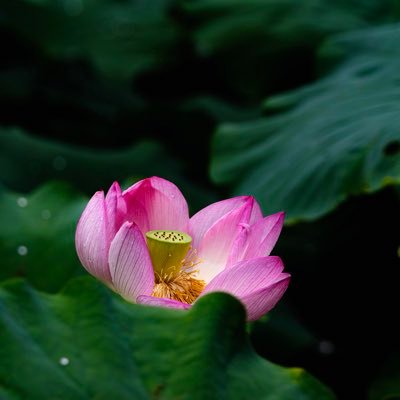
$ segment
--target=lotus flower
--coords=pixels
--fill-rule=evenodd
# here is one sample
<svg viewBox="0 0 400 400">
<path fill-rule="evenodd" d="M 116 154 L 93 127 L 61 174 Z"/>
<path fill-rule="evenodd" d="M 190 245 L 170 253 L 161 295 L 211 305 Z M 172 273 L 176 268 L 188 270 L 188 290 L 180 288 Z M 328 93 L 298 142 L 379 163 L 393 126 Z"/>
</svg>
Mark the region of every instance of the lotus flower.
<svg viewBox="0 0 400 400">
<path fill-rule="evenodd" d="M 76 249 L 81 262 L 87 271 L 106 284 L 129 301 L 149 305 L 186 309 L 198 298 L 209 292 L 220 291 L 229 293 L 238 298 L 246 308 L 248 320 L 256 320 L 275 306 L 286 290 L 291 276 L 283 271 L 281 258 L 269 255 L 278 238 L 283 225 L 284 213 L 278 213 L 263 218 L 259 205 L 252 196 L 241 196 L 213 203 L 189 218 L 188 206 L 181 192 L 173 183 L 158 177 L 152 177 L 140 181 L 123 192 L 115 181 L 106 195 L 101 191 L 95 193 L 87 205 L 79 221 L 76 232 Z"/>
</svg>

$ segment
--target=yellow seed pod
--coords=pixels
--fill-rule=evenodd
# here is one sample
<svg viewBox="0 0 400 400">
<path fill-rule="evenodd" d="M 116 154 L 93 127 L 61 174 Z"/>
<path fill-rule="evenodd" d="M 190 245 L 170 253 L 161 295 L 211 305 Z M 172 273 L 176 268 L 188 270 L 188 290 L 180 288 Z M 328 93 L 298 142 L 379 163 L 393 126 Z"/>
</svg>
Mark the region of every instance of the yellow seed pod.
<svg viewBox="0 0 400 400">
<path fill-rule="evenodd" d="M 159 230 L 146 232 L 146 240 L 155 273 L 162 277 L 167 277 L 172 278 L 178 275 L 181 269 L 182 263 L 186 256 L 191 246 L 192 238 L 187 234 L 179 231 Z"/>
</svg>

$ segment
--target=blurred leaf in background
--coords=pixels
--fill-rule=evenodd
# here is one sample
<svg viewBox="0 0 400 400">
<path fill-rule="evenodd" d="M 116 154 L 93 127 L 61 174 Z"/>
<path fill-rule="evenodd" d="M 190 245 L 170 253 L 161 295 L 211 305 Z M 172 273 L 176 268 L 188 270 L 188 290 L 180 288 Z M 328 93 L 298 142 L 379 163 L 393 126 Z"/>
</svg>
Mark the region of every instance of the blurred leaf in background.
<svg viewBox="0 0 400 400">
<path fill-rule="evenodd" d="M 396 25 L 378 29 L 352 33 L 329 40 L 322 50 L 322 59 L 341 60 L 341 65 L 331 75 L 307 87 L 285 94 L 272 97 L 265 102 L 266 111 L 271 115 L 264 118 L 237 124 L 222 124 L 215 135 L 211 175 L 216 183 L 233 185 L 235 194 L 251 193 L 259 200 L 267 214 L 285 209 L 289 220 L 314 219 L 330 211 L 350 195 L 375 191 L 386 185 L 400 183 L 400 160 L 397 156 L 400 151 L 400 82 L 398 78 L 400 54 L 398 44 L 400 40 L 400 28 Z"/>
<path fill-rule="evenodd" d="M 397 0 L 349 0 L 336 0 L 332 1 L 314 0 L 238 0 L 231 1 L 221 0 L 182 0 L 180 3 L 192 34 L 196 51 L 202 57 L 213 59 L 220 77 L 229 88 L 251 100 L 259 99 L 277 90 L 287 90 L 314 78 L 313 64 L 315 51 L 326 36 L 340 32 L 358 29 L 374 23 L 393 21 L 400 17 L 400 11 Z"/>
<path fill-rule="evenodd" d="M 30 136 L 17 128 L 0 129 L 0 182 L 16 191 L 27 192 L 49 180 L 66 180 L 90 196 L 97 190 L 107 190 L 114 180 L 122 181 L 129 178 L 132 183 L 141 178 L 154 175 L 160 175 L 174 181 L 190 199 L 191 212 L 195 212 L 216 198 L 214 194 L 187 180 L 183 175 L 182 163 L 167 154 L 159 143 L 152 141 L 144 141 L 133 146 L 119 150 L 104 150 L 81 148 Z"/>
<path fill-rule="evenodd" d="M 333 395 L 317 381 L 300 369 L 286 369 L 275 365 L 257 356 L 248 344 L 245 333 L 245 315 L 240 303 L 228 295 L 219 293 L 206 296 L 188 312 L 145 307 L 129 304 L 113 295 L 110 291 L 89 278 L 80 278 L 70 283 L 63 292 L 57 295 L 43 295 L 20 281 L 5 283 L 0 290 L 0 326 L 1 353 L 0 375 L 4 400 L 21 396 L 26 399 L 58 398 L 65 399 L 113 398 L 118 399 L 146 399 L 150 397 L 168 399 L 241 399 L 245 398 L 274 399 L 334 399 Z"/>
<path fill-rule="evenodd" d="M 174 60 L 174 49 L 177 41 L 178 29 L 172 22 L 168 14 L 172 0 L 153 0 L 150 4 L 146 1 L 82 0 L 62 0 L 58 1 L 46 0 L 2 0 L 2 24 L 17 31 L 23 36 L 43 49 L 50 56 L 61 58 L 89 58 L 102 73 L 116 80 L 130 79 L 134 74 L 160 64 L 164 64 Z"/>
<path fill-rule="evenodd" d="M 87 200 L 67 184 L 59 183 L 48 183 L 28 196 L 17 194 L 0 189 L 0 255 L 1 261 L 0 280 L 18 276 L 24 276 L 39 289 L 54 292 L 62 288 L 71 277 L 83 271 L 75 252 L 74 239 L 76 224 Z"/>
</svg>

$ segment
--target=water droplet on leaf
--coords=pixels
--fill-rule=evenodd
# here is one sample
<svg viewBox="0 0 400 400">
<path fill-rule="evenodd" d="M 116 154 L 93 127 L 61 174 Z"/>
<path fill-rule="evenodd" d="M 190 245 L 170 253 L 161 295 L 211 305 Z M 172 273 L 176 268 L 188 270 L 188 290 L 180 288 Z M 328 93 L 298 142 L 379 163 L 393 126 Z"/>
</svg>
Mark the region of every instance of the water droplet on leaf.
<svg viewBox="0 0 400 400">
<path fill-rule="evenodd" d="M 61 357 L 59 361 L 60 365 L 65 366 L 67 366 L 70 362 L 70 360 L 66 357 Z"/>
<path fill-rule="evenodd" d="M 27 206 L 28 204 L 28 200 L 24 197 L 19 197 L 17 200 L 18 207 L 19 206 L 23 208 Z"/>
<path fill-rule="evenodd" d="M 26 246 L 22 245 L 20 245 L 19 247 L 18 245 L 17 252 L 20 256 L 24 256 L 28 254 L 28 248 Z"/>
</svg>

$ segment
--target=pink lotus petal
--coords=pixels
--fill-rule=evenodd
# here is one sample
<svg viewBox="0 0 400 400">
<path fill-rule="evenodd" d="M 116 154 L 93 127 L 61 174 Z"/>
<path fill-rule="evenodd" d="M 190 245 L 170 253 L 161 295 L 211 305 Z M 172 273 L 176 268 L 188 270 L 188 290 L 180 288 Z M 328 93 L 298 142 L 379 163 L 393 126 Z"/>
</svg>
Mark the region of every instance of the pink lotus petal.
<svg viewBox="0 0 400 400">
<path fill-rule="evenodd" d="M 208 282 L 215 276 L 224 269 L 231 251 L 232 246 L 237 236 L 240 232 L 242 228 L 241 224 L 247 224 L 251 214 L 253 206 L 253 199 L 249 197 L 247 201 L 242 206 L 231 211 L 223 216 L 208 229 L 200 243 L 198 249 L 198 256 L 201 261 L 198 267 L 199 273 L 197 278 Z"/>
<path fill-rule="evenodd" d="M 201 295 L 214 291 L 227 292 L 239 298 L 246 307 L 249 320 L 257 319 L 272 308 L 285 292 L 291 276 L 283 271 L 283 265 L 279 257 L 264 257 L 271 251 L 277 240 L 283 225 L 283 212 L 262 219 L 261 208 L 252 196 L 241 196 L 212 204 L 199 212 L 189 221 L 187 204 L 179 189 L 173 184 L 161 178 L 153 177 L 139 182 L 122 193 L 118 183 L 114 182 L 105 197 L 103 192 L 97 192 L 89 202 L 80 219 L 76 233 L 76 246 L 79 258 L 86 269 L 128 300 L 143 304 L 182 309 L 189 309 L 190 305 L 166 298 L 157 298 L 152 296 L 155 281 L 153 269 L 144 234 L 150 230 L 178 230 L 187 232 L 193 237 L 193 244 L 200 262 L 198 266 L 198 277 L 209 283 Z M 193 252 L 192 259 L 196 258 L 196 252 Z"/>
<path fill-rule="evenodd" d="M 220 291 L 229 293 L 240 299 L 246 307 L 249 319 L 254 319 L 254 316 L 268 311 L 273 307 L 283 294 L 286 289 L 289 282 L 290 275 L 283 272 L 283 263 L 279 257 L 262 257 L 243 261 L 230 268 L 224 270 L 215 277 L 206 287 L 201 296 L 207 293 L 215 291 Z"/>
<path fill-rule="evenodd" d="M 134 224 L 130 222 L 125 222 L 120 229 L 111 244 L 109 255 L 109 263 L 112 282 L 117 292 L 121 294 L 125 299 L 135 302 L 138 295 L 150 295 L 154 287 L 154 273 L 145 240 L 139 228 Z"/>
<path fill-rule="evenodd" d="M 134 222 L 139 228 L 143 234 L 144 234 L 150 230 L 149 221 L 146 205 L 143 201 L 143 197 L 146 195 L 143 192 L 152 190 L 146 183 L 146 187 L 142 187 L 141 183 L 139 186 L 138 186 L 135 185 L 131 187 L 129 192 L 124 192 L 123 196 L 127 209 L 125 220 Z"/>
<path fill-rule="evenodd" d="M 290 281 L 290 274 L 282 274 L 282 277 L 280 281 L 276 282 L 267 288 L 261 289 L 248 295 L 243 297 L 240 299 L 246 307 L 247 315 L 247 320 L 252 321 L 259 319 L 273 308 L 276 307 L 275 306 L 282 297 L 287 289 Z"/>
<path fill-rule="evenodd" d="M 237 264 L 238 262 L 243 260 L 243 255 L 246 250 L 249 233 L 250 228 L 250 224 L 241 224 L 240 228 L 241 228 L 234 241 L 231 248 L 230 253 L 227 260 L 226 267 L 227 268 Z"/>
<path fill-rule="evenodd" d="M 248 241 L 248 245 L 244 257 L 246 259 L 265 256 L 269 255 L 274 247 L 278 239 L 282 229 L 285 215 L 283 212 L 280 212 L 266 217 L 250 227 Z M 257 237 L 259 242 L 257 245 Z"/>
<path fill-rule="evenodd" d="M 232 267 L 224 270 L 219 274 L 208 284 L 203 292 L 204 293 L 217 290 L 227 289 L 239 296 L 248 294 L 261 288 L 266 287 L 280 278 L 284 267 L 282 260 L 278 257 L 274 256 L 268 256 L 241 261 Z"/>
<path fill-rule="evenodd" d="M 104 193 L 101 191 L 95 193 L 87 205 L 81 216 L 77 226 L 75 237 L 75 243 L 78 256 L 80 261 L 87 271 L 99 279 L 107 283 L 111 284 L 111 277 L 108 265 L 108 252 L 110 243 L 107 222 L 108 218 L 105 204 Z"/>
<path fill-rule="evenodd" d="M 255 199 L 255 198 L 251 196 L 251 197 L 253 200 L 253 205 L 252 212 L 250 217 L 249 224 L 251 225 L 262 219 L 263 217 L 262 211 L 258 203 Z"/>
<path fill-rule="evenodd" d="M 193 247 L 198 248 L 201 241 L 207 231 L 222 217 L 249 202 L 251 198 L 250 196 L 239 196 L 229 199 L 220 201 L 212 204 L 206 207 L 191 217 L 189 224 L 189 233 L 192 237 L 193 241 Z M 259 213 L 256 206 L 255 214 Z M 253 217 L 256 218 L 257 214 Z"/>
<path fill-rule="evenodd" d="M 126 214 L 126 205 L 122 195 L 121 189 L 118 182 L 114 182 L 110 188 L 106 196 L 105 201 L 107 213 L 107 219 L 109 235 L 110 235 L 109 239 L 110 243 L 113 238 L 121 226 L 124 221 Z"/>
<path fill-rule="evenodd" d="M 227 265 L 233 265 L 240 261 L 252 258 L 268 256 L 272 250 L 278 239 L 283 226 L 284 216 L 284 212 L 280 212 L 266 217 L 260 220 L 253 225 L 244 227 L 236 239 L 231 252 Z"/>
<path fill-rule="evenodd" d="M 191 305 L 174 300 L 165 298 L 161 298 L 150 296 L 142 295 L 137 298 L 137 303 L 140 304 L 160 307 L 164 307 L 178 309 L 188 309 L 192 306 Z"/>
<path fill-rule="evenodd" d="M 139 227 L 143 234 L 151 230 L 171 230 L 186 231 L 188 226 L 189 218 L 188 207 L 185 199 L 179 189 L 172 183 L 164 179 L 157 177 L 152 177 L 140 181 L 125 191 L 123 195 L 128 211 L 127 219 L 136 223 Z"/>
</svg>

